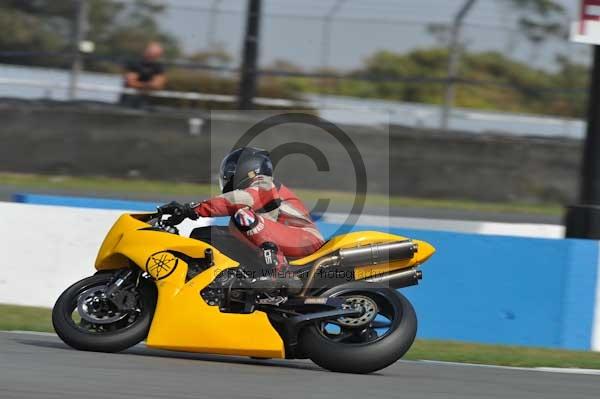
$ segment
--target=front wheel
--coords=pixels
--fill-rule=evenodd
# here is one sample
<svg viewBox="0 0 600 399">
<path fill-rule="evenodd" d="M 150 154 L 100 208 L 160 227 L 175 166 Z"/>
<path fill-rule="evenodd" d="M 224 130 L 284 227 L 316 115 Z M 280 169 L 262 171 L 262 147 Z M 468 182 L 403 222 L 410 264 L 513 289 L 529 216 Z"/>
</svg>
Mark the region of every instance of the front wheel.
<svg viewBox="0 0 600 399">
<path fill-rule="evenodd" d="M 143 279 L 139 279 L 124 286 L 118 291 L 116 300 L 107 300 L 103 295 L 105 288 L 113 279 L 113 273 L 100 273 L 82 280 L 74 284 L 62 293 L 55 304 L 52 314 L 52 320 L 55 331 L 64 342 L 75 349 L 90 351 L 107 352 L 117 352 L 128 348 L 144 340 L 148 333 L 156 304 L 156 286 Z"/>
<path fill-rule="evenodd" d="M 322 321 L 304 328 L 301 333 L 300 340 L 303 352 L 319 366 L 332 371 L 350 373 L 370 373 L 385 368 L 400 359 L 410 348 L 415 339 L 417 328 L 416 314 L 411 304 L 403 295 L 392 289 L 383 287 L 375 287 L 370 283 L 353 283 L 346 287 L 337 287 L 323 294 L 323 296 L 340 296 L 346 298 L 347 306 L 361 307 L 364 313 L 359 317 Z"/>
</svg>

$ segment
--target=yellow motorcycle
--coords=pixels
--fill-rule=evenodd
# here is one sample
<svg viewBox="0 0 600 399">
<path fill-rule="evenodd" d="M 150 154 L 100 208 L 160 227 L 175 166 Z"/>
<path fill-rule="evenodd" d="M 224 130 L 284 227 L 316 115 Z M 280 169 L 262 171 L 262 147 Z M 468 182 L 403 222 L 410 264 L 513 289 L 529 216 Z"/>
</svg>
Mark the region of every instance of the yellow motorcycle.
<svg viewBox="0 0 600 399">
<path fill-rule="evenodd" d="M 387 367 L 402 357 L 412 345 L 417 331 L 416 315 L 410 302 L 396 289 L 417 284 L 423 275 L 416 269 L 436 251 L 429 243 L 375 231 L 354 232 L 333 237 L 312 255 L 291 261 L 285 278 L 278 278 L 262 268 L 262 259 L 255 250 L 229 233 L 226 225 L 195 228 L 188 237 L 181 236 L 173 222 L 160 210 L 155 214 L 124 214 L 116 222 L 104 240 L 96 260 L 96 274 L 72 285 L 61 294 L 53 308 L 52 321 L 58 336 L 71 347 L 81 350 L 108 352 L 122 351 L 144 340 L 148 347 L 179 351 L 268 358 L 309 358 L 323 368 L 338 372 L 369 373 Z"/>
</svg>

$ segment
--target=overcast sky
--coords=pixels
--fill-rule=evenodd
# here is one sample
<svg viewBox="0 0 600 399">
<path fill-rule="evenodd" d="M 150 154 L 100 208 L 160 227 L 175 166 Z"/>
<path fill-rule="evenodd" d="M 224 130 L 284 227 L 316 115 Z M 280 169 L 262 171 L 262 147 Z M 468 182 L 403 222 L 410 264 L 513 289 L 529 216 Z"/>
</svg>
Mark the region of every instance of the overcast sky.
<svg viewBox="0 0 600 399">
<path fill-rule="evenodd" d="M 436 39 L 425 29 L 429 23 L 448 23 L 464 0 L 264 0 L 260 62 L 262 66 L 271 64 L 274 60 L 283 59 L 306 68 L 314 68 L 324 64 L 341 69 L 350 69 L 360 66 L 364 59 L 378 50 L 404 52 L 417 47 L 427 47 L 436 45 Z M 556 42 L 536 48 L 514 32 L 516 15 L 506 6 L 506 0 L 478 0 L 467 20 L 464 36 L 471 50 L 498 50 L 539 67 L 552 67 L 555 54 L 561 53 L 580 61 L 587 61 L 589 57 L 589 46 Z M 246 0 L 164 0 L 172 5 L 165 16 L 164 26 L 181 40 L 187 52 L 208 49 L 211 34 L 238 62 L 241 46 Z M 331 24 L 331 50 L 328 57 L 323 56 L 323 39 L 324 18 L 338 1 L 341 5 Z M 576 15 L 579 0 L 560 0 L 568 9 L 572 16 Z M 211 7 L 216 4 L 219 11 L 213 25 L 209 22 L 212 16 Z"/>
</svg>

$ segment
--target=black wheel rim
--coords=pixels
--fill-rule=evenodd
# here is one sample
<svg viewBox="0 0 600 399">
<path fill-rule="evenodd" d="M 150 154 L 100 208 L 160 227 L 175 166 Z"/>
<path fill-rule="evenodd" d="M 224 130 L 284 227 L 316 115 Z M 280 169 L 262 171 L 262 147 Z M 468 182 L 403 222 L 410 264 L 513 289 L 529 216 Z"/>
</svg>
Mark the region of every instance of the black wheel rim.
<svg viewBox="0 0 600 399">
<path fill-rule="evenodd" d="M 143 312 L 143 303 L 136 286 L 124 287 L 122 289 L 134 290 L 136 297 L 136 303 L 133 310 L 127 312 L 119 315 L 115 322 L 102 324 L 97 324 L 85 319 L 80 313 L 81 309 L 79 305 L 81 295 L 87 292 L 94 291 L 101 292 L 111 278 L 107 278 L 106 281 L 100 281 L 88 284 L 79 288 L 69 299 L 63 310 L 64 317 L 71 326 L 82 332 L 92 334 L 103 334 L 120 331 L 130 328 L 136 324 Z M 106 313 L 109 317 L 119 312 L 116 306 L 109 301 L 105 302 L 100 309 L 89 309 L 90 312 Z"/>
<path fill-rule="evenodd" d="M 359 295 L 371 298 L 377 305 L 377 314 L 371 322 L 364 326 L 350 327 L 336 320 L 329 320 L 321 322 L 316 325 L 318 331 L 323 337 L 332 342 L 338 344 L 359 346 L 362 345 L 369 345 L 384 339 L 399 327 L 402 316 L 401 310 L 394 301 L 379 293 L 367 292 L 345 292 L 335 295 L 343 297 L 350 297 L 354 295 Z"/>
</svg>

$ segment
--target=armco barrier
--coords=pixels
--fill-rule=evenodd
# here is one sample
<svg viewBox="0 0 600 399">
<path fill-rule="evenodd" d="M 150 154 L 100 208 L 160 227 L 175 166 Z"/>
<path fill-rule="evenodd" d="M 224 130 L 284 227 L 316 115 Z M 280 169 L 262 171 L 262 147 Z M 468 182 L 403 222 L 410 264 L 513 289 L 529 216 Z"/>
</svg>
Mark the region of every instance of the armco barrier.
<svg viewBox="0 0 600 399">
<path fill-rule="evenodd" d="M 600 317 L 593 318 L 598 313 L 597 292 L 599 247 L 597 241 L 536 239 L 477 235 L 393 228 L 390 232 L 431 242 L 437 249 L 436 255 L 423 266 L 424 278 L 419 286 L 401 290 L 413 301 L 419 317 L 419 337 L 427 338 L 589 350 L 599 350 Z M 6 227 L 0 243 L 4 260 L 10 260 L 10 265 L 5 264 L 0 279 L 0 302 L 50 306 L 61 291 L 73 282 L 93 272 L 92 266 L 97 249 L 108 229 L 121 211 L 9 203 L 0 203 L 0 219 Z M 319 226 L 326 236 L 338 230 L 339 225 L 319 221 Z M 364 229 L 382 230 L 375 226 L 355 226 L 353 230 Z"/>
</svg>

